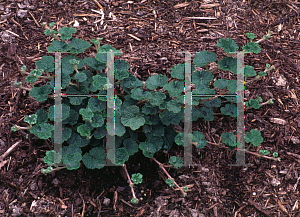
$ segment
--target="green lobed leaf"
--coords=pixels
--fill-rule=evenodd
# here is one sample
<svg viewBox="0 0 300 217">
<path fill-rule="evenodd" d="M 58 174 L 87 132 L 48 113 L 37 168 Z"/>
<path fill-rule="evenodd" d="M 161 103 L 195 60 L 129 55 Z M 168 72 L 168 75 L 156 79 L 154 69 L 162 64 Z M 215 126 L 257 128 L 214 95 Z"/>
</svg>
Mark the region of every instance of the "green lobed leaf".
<svg viewBox="0 0 300 217">
<path fill-rule="evenodd" d="M 37 81 L 39 79 L 37 77 L 30 75 L 25 78 L 25 82 L 33 83 Z"/>
<path fill-rule="evenodd" d="M 69 128 L 63 126 L 62 133 L 62 142 L 64 142 L 68 140 L 71 136 L 72 134 L 72 130 Z M 54 144 L 54 131 L 52 131 L 51 134 L 51 139 Z"/>
<path fill-rule="evenodd" d="M 93 81 L 94 79 L 93 83 L 92 83 L 94 87 L 95 87 L 99 90 L 100 90 L 105 86 L 103 85 L 107 84 L 107 78 L 105 77 L 103 77 L 99 75 L 95 75 L 94 77 L 93 75 Z"/>
<path fill-rule="evenodd" d="M 64 120 L 68 118 L 69 116 L 70 108 L 69 106 L 65 104 L 61 104 L 61 108 L 62 120 Z M 53 105 L 49 107 L 48 114 L 48 118 L 52 121 L 54 120 L 55 110 L 55 105 Z"/>
<path fill-rule="evenodd" d="M 232 133 L 223 133 L 221 137 L 221 138 L 223 142 L 224 143 L 232 147 L 236 146 L 237 144 L 237 142 L 236 135 L 235 135 Z"/>
<path fill-rule="evenodd" d="M 82 108 L 79 110 L 79 114 L 81 114 L 83 119 L 83 120 L 88 121 L 92 119 L 94 115 L 93 111 L 89 108 Z"/>
<path fill-rule="evenodd" d="M 226 38 L 222 38 L 218 40 L 217 46 L 221 48 L 227 53 L 229 53 L 236 52 L 239 48 L 238 46 L 232 38 L 224 39 Z"/>
<path fill-rule="evenodd" d="M 104 167 L 106 163 L 106 151 L 103 149 L 99 147 L 93 147 L 89 152 L 85 153 L 82 157 L 82 161 L 87 168 L 90 169 L 100 169 Z"/>
<path fill-rule="evenodd" d="M 162 137 L 152 136 L 154 137 L 148 138 L 147 138 L 146 142 L 142 142 L 139 144 L 139 148 L 142 150 L 145 157 L 152 158 L 155 153 L 161 149 L 163 144 L 163 140 Z"/>
<path fill-rule="evenodd" d="M 90 141 L 91 140 L 89 140 L 85 137 L 81 137 L 77 132 L 73 131 L 72 132 L 72 133 L 70 137 L 67 141 L 70 145 L 76 145 L 81 148 L 82 147 L 84 147 L 88 145 Z"/>
<path fill-rule="evenodd" d="M 24 118 L 24 122 L 28 123 L 29 124 L 36 124 L 37 122 L 37 115 L 35 114 L 31 114 L 33 115 L 29 115 Z"/>
<path fill-rule="evenodd" d="M 261 49 L 257 43 L 255 42 L 249 42 L 244 46 L 241 48 L 246 52 L 252 52 L 256 54 L 260 53 Z"/>
<path fill-rule="evenodd" d="M 232 57 L 226 57 L 224 58 L 219 61 L 218 62 L 219 68 L 225 71 L 230 71 L 234 73 L 235 74 L 237 74 L 237 62 L 238 60 Z"/>
<path fill-rule="evenodd" d="M 159 87 L 163 87 L 164 85 L 168 83 L 168 79 L 165 75 L 157 74 L 153 76 L 150 76 L 145 83 L 145 85 L 148 89 L 153 90 Z"/>
<path fill-rule="evenodd" d="M 204 102 L 204 106 L 208 107 L 209 108 L 216 107 L 220 107 L 221 105 L 221 99 L 219 98 L 215 98 L 211 100 L 209 100 Z"/>
<path fill-rule="evenodd" d="M 77 132 L 82 136 L 90 136 L 91 134 L 91 129 L 89 125 L 88 126 L 86 122 L 85 124 L 83 124 L 77 127 Z"/>
<path fill-rule="evenodd" d="M 141 81 L 135 77 L 130 73 L 129 72 L 129 77 L 122 80 L 120 84 L 120 85 L 125 91 L 129 93 L 130 92 L 129 88 L 133 87 L 134 88 L 142 87 L 144 86 L 142 82 L 143 81 Z"/>
<path fill-rule="evenodd" d="M 195 84 L 197 89 L 203 88 L 207 88 L 210 81 L 212 81 L 214 77 L 209 71 L 195 71 L 192 75 L 192 83 Z"/>
<path fill-rule="evenodd" d="M 143 179 L 143 175 L 139 173 L 135 173 L 137 174 L 132 174 L 131 181 L 135 183 L 133 184 L 138 184 L 142 183 Z"/>
<path fill-rule="evenodd" d="M 112 45 L 105 44 L 104 45 L 100 47 L 95 55 L 96 60 L 100 62 L 105 63 L 107 62 L 107 52 L 111 50 L 113 51 L 115 56 L 121 55 L 123 53 L 119 52 L 121 51 L 114 48 L 110 46 Z"/>
<path fill-rule="evenodd" d="M 89 65 L 88 66 L 92 68 L 90 69 L 97 70 L 102 70 L 106 68 L 106 64 L 98 61 L 95 58 L 87 57 L 83 59 L 85 65 Z"/>
<path fill-rule="evenodd" d="M 81 73 L 76 73 L 74 77 L 74 79 L 78 81 L 78 82 L 82 82 L 87 80 L 87 77 L 85 73 L 79 72 Z"/>
<path fill-rule="evenodd" d="M 164 99 L 166 99 L 166 95 L 160 91 L 158 92 L 150 92 L 152 93 L 148 95 L 149 102 L 154 106 L 159 106 L 162 102 L 163 104 Z"/>
<path fill-rule="evenodd" d="M 68 170 L 75 170 L 79 168 L 80 166 L 80 162 L 82 159 L 82 152 L 80 148 L 76 145 L 70 145 L 68 146 L 64 146 L 62 150 L 62 160 L 63 164 L 65 164 Z"/>
<path fill-rule="evenodd" d="M 129 63 L 127 61 L 118 59 L 114 61 L 114 67 L 115 79 L 122 80 L 129 77 L 128 69 L 130 68 Z"/>
<path fill-rule="evenodd" d="M 246 36 L 250 39 L 252 40 L 257 37 L 255 35 L 254 33 L 246 33 Z"/>
<path fill-rule="evenodd" d="M 193 60 L 193 64 L 194 64 L 199 67 L 201 67 L 207 65 L 207 63 L 211 62 L 215 62 L 217 59 L 216 53 L 212 52 L 208 52 L 204 50 L 203 50 L 199 52 L 198 51 L 195 55 L 195 58 Z"/>
<path fill-rule="evenodd" d="M 138 145 L 137 142 L 130 138 L 126 139 L 123 142 L 124 147 L 126 151 L 127 151 L 129 155 L 133 155 L 139 151 Z"/>
<path fill-rule="evenodd" d="M 54 40 L 56 41 L 51 42 L 51 45 L 47 47 L 47 51 L 50 52 L 66 52 L 70 51 L 71 47 L 64 41 L 60 41 Z"/>
<path fill-rule="evenodd" d="M 74 71 L 74 67 L 69 61 L 74 59 L 80 62 L 79 63 L 78 65 L 77 63 L 77 68 L 78 70 L 83 68 L 84 67 L 84 63 L 82 59 L 78 58 L 74 58 L 76 57 L 73 55 L 69 55 L 67 56 L 62 58 L 61 60 L 62 70 L 62 74 L 72 74 Z"/>
<path fill-rule="evenodd" d="M 45 113 L 44 109 L 40 109 L 35 113 L 37 116 L 37 121 L 36 123 L 38 124 L 43 123 L 48 121 L 48 115 L 49 114 Z"/>
<path fill-rule="evenodd" d="M 163 89 L 168 91 L 169 94 L 174 97 L 179 97 L 182 93 L 184 90 L 184 81 L 172 81 L 168 83 L 163 86 Z"/>
<path fill-rule="evenodd" d="M 192 141 L 193 143 L 197 143 L 197 145 L 195 145 L 197 148 L 202 149 L 207 145 L 207 139 L 206 141 L 205 136 L 202 132 L 198 131 L 194 131 L 193 133 L 193 137 Z"/>
<path fill-rule="evenodd" d="M 131 97 L 136 100 L 138 100 L 147 99 L 150 94 L 150 92 L 145 92 L 141 89 L 143 88 L 133 88 L 131 91 Z"/>
<path fill-rule="evenodd" d="M 46 152 L 46 156 L 44 158 L 44 163 L 48 165 L 48 166 L 52 166 L 56 164 L 59 164 L 61 162 L 62 156 L 58 153 L 53 150 L 48 151 Z"/>
<path fill-rule="evenodd" d="M 223 79 L 217 79 L 216 81 L 215 79 L 214 86 L 217 87 L 219 89 L 225 89 L 226 88 L 228 83 L 226 82 L 229 80 Z"/>
<path fill-rule="evenodd" d="M 263 142 L 263 137 L 261 136 L 261 132 L 259 130 L 251 129 L 249 133 L 248 131 L 245 135 L 245 142 L 248 143 L 252 143 L 255 147 L 259 146 L 259 144 Z"/>
<path fill-rule="evenodd" d="M 113 149 L 108 150 L 107 155 L 109 160 L 113 161 L 111 162 L 117 165 L 122 165 L 129 159 L 129 155 L 125 148 L 119 148 L 115 149 L 115 153 L 113 150 Z"/>
<path fill-rule="evenodd" d="M 173 166 L 177 169 L 182 167 L 183 165 L 183 161 L 181 157 L 173 156 L 172 155 L 169 159 L 169 164 Z"/>
<path fill-rule="evenodd" d="M 245 65 L 244 74 L 245 77 L 253 77 L 257 75 L 256 71 L 255 71 L 253 66 Z"/>
<path fill-rule="evenodd" d="M 103 126 L 105 119 L 101 116 L 103 115 L 97 114 L 95 114 L 92 118 L 92 120 L 91 125 L 96 128 L 99 127 Z"/>
<path fill-rule="evenodd" d="M 34 125 L 33 126 L 30 130 L 30 134 L 31 133 L 40 138 L 41 139 L 47 139 L 51 137 L 51 131 L 55 130 L 54 129 L 54 126 L 49 124 L 43 123 Z"/>
<path fill-rule="evenodd" d="M 183 110 L 182 108 L 181 112 L 178 113 L 174 113 L 170 111 L 166 110 L 165 110 L 159 114 L 159 116 L 163 124 L 167 125 L 167 126 L 171 124 L 169 123 L 175 124 L 173 125 L 178 125 L 183 117 Z"/>
<path fill-rule="evenodd" d="M 213 121 L 214 119 L 214 115 L 213 117 L 214 113 L 213 110 L 210 108 L 204 106 L 200 108 L 201 115 L 204 119 L 206 121 Z"/>
<path fill-rule="evenodd" d="M 31 91 L 29 92 L 29 96 L 32 97 L 33 97 L 39 102 L 43 102 L 47 100 L 48 98 L 48 94 L 51 94 L 52 91 L 50 86 L 46 85 L 45 86 L 37 87 L 33 87 Z"/>
<path fill-rule="evenodd" d="M 124 126 L 128 126 L 129 127 L 133 130 L 137 130 L 139 128 L 144 125 L 145 121 L 144 117 L 143 119 L 143 114 L 140 113 L 139 108 L 139 107 L 133 105 L 133 106 L 128 107 L 124 109 L 124 114 L 121 118 L 121 121 Z"/>
<path fill-rule="evenodd" d="M 52 56 L 43 56 L 41 59 L 41 60 L 35 62 L 35 67 L 36 65 L 37 69 L 42 69 L 47 72 L 53 72 L 55 70 L 54 57 Z"/>
<path fill-rule="evenodd" d="M 179 113 L 181 110 L 181 106 L 182 104 L 177 102 L 174 100 L 167 102 L 167 109 L 172 112 L 175 113 Z"/>
<path fill-rule="evenodd" d="M 232 104 L 227 104 L 223 107 L 221 107 L 221 113 L 225 114 L 223 115 L 228 115 L 232 117 L 237 117 L 237 109 L 236 105 Z"/>
<path fill-rule="evenodd" d="M 68 44 L 71 48 L 70 52 L 73 54 L 83 53 L 86 49 L 87 49 L 92 45 L 89 42 L 85 41 L 84 41 L 81 39 L 75 38 Z"/>
<path fill-rule="evenodd" d="M 60 33 L 61 40 L 68 40 L 72 38 L 72 34 L 75 33 L 76 33 L 77 30 L 75 28 L 71 27 L 63 27 L 57 32 Z"/>
<path fill-rule="evenodd" d="M 68 85 L 69 86 L 71 79 L 69 75 L 67 74 L 62 73 L 61 76 L 61 89 L 65 89 Z M 53 90 L 54 88 L 55 78 L 53 77 L 48 83 Z"/>
<path fill-rule="evenodd" d="M 181 64 L 178 64 L 171 68 L 171 76 L 174 78 L 181 79 L 179 80 L 184 80 L 185 78 L 185 63 Z M 195 69 L 193 65 L 192 66 L 191 72 L 193 72 Z"/>
<path fill-rule="evenodd" d="M 37 77 L 43 76 L 42 75 L 44 71 L 43 69 L 35 69 L 31 71 L 30 74 L 31 75 Z"/>
<path fill-rule="evenodd" d="M 261 106 L 261 105 L 257 99 L 251 99 L 247 102 L 245 102 L 245 104 L 246 106 L 251 108 L 252 107 L 256 109 L 260 108 Z"/>
</svg>

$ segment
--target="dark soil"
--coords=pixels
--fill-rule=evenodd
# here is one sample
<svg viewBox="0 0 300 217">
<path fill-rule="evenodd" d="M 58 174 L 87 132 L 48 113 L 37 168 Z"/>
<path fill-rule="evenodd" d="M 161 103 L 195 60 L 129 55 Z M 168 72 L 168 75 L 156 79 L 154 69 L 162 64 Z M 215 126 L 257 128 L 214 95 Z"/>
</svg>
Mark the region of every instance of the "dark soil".
<svg viewBox="0 0 300 217">
<path fill-rule="evenodd" d="M 259 1 L 247 0 L 236 2 L 230 0 L 216 1 L 149 1 L 99 1 L 81 1 L 51 0 L 37 1 L 8 0 L 0 2 L 0 151 L 1 155 L 17 141 L 21 141 L 13 151 L 0 162 L 0 216 L 228 216 L 233 217 L 260 216 L 300 216 L 299 205 L 300 139 L 300 114 L 299 110 L 300 84 L 299 80 L 300 64 L 300 15 L 300 2 L 284 1 Z M 34 63 L 46 54 L 51 38 L 43 34 L 42 22 L 57 22 L 59 28 L 78 24 L 76 37 L 86 40 L 98 37 L 104 38 L 103 43 L 109 44 L 123 52 L 122 58 L 130 63 L 130 72 L 144 82 L 152 73 L 160 73 L 170 76 L 170 68 L 179 63 L 184 63 L 184 56 L 175 52 L 187 50 L 194 52 L 205 50 L 217 53 L 218 58 L 224 57 L 224 52 L 215 45 L 220 38 L 233 38 L 240 48 L 248 42 L 245 32 L 252 32 L 260 38 L 270 30 L 275 34 L 270 40 L 259 43 L 262 49 L 260 54 L 245 54 L 245 64 L 254 66 L 257 72 L 264 70 L 266 63 L 276 65 L 276 69 L 271 71 L 263 78 L 247 85 L 245 92 L 245 101 L 260 95 L 265 102 L 272 97 L 276 103 L 245 111 L 245 132 L 255 129 L 261 130 L 264 141 L 257 149 L 249 148 L 253 152 L 263 149 L 278 153 L 281 158 L 280 162 L 273 161 L 246 154 L 246 163 L 253 166 L 228 166 L 236 162 L 235 153 L 209 144 L 203 150 L 194 150 L 193 162 L 202 165 L 197 167 L 184 167 L 178 170 L 167 168 L 170 174 L 180 186 L 190 185 L 188 195 L 184 199 L 180 192 L 167 186 L 164 181 L 166 176 L 154 161 L 144 158 L 140 152 L 130 158 L 126 164 L 129 174 L 140 172 L 144 175 L 144 182 L 134 187 L 138 197 L 144 199 L 137 205 L 130 204 L 131 192 L 121 167 L 106 167 L 100 170 L 88 170 L 83 166 L 77 171 L 61 170 L 46 176 L 40 173 L 40 169 L 44 167 L 42 160 L 46 151 L 53 149 L 51 141 L 38 140 L 29 135 L 27 140 L 25 131 L 11 132 L 11 127 L 15 124 L 26 126 L 22 119 L 27 115 L 34 113 L 41 108 L 48 108 L 52 102 L 38 103 L 28 95 L 28 91 L 18 89 L 11 86 L 14 80 L 25 82 L 25 76 L 20 73 L 20 67 L 26 65 L 29 71 L 35 68 Z M 211 123 L 202 120 L 193 123 L 193 130 L 199 130 L 205 134 L 207 141 L 216 143 L 220 141 L 221 134 L 236 129 L 234 119 L 217 116 Z M 183 156 L 183 149 L 175 148 L 166 152 L 160 152 L 155 155 L 156 159 L 164 164 L 171 155 Z M 228 78 L 229 72 L 218 71 L 213 74 L 219 78 Z M 194 20 L 186 17 L 213 17 L 217 19 Z M 104 10 L 104 21 L 101 26 L 101 15 L 94 10 L 99 11 L 102 6 Z M 86 54 L 91 56 L 95 50 L 89 49 Z M 103 205 L 106 198 L 110 198 L 110 203 Z"/>
</svg>

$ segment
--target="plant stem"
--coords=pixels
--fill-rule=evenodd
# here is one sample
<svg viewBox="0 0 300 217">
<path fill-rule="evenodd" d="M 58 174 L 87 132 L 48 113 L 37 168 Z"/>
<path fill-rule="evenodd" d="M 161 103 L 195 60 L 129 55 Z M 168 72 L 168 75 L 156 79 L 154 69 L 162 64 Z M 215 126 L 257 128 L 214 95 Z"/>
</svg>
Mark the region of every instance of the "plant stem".
<svg viewBox="0 0 300 217">
<path fill-rule="evenodd" d="M 128 172 L 126 168 L 126 166 L 124 163 L 123 167 L 126 173 L 128 179 L 129 185 L 130 186 L 133 197 L 133 198 L 138 200 L 136 196 L 133 188 L 134 184 L 131 180 Z"/>
<path fill-rule="evenodd" d="M 186 194 L 187 195 L 183 190 L 183 188 L 179 186 L 176 182 L 169 174 L 165 169 L 163 164 L 158 161 L 153 157 L 152 158 L 161 168 L 167 176 L 169 178 L 173 180 L 176 187 L 179 188 L 185 198 Z"/>
</svg>

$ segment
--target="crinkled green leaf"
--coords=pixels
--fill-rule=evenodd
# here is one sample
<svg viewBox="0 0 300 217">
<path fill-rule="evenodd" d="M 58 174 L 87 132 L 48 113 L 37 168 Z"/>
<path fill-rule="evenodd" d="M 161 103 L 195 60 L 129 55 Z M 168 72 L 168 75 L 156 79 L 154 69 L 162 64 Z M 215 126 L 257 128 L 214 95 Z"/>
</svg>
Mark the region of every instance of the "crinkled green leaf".
<svg viewBox="0 0 300 217">
<path fill-rule="evenodd" d="M 115 56 L 121 55 L 122 53 L 118 50 L 114 49 L 116 48 L 111 47 L 111 45 L 105 44 L 104 45 L 100 47 L 95 55 L 96 60 L 100 62 L 105 63 L 107 62 L 107 52 L 111 50 L 113 51 Z"/>
<path fill-rule="evenodd" d="M 182 108 L 181 112 L 177 113 L 174 113 L 170 111 L 166 110 L 165 110 L 159 114 L 159 116 L 163 124 L 167 125 L 171 125 L 169 124 L 171 123 L 175 125 L 178 125 L 183 117 L 183 110 Z"/>
<path fill-rule="evenodd" d="M 103 126 L 105 119 L 101 116 L 103 115 L 95 114 L 92 119 L 91 125 L 96 128 L 99 127 Z"/>
<path fill-rule="evenodd" d="M 131 91 L 131 97 L 136 100 L 147 99 L 150 94 L 150 92 L 145 92 L 141 89 L 143 88 L 133 88 Z"/>
<path fill-rule="evenodd" d="M 140 107 L 135 106 L 131 106 L 124 109 L 124 114 L 121 118 L 121 121 L 124 126 L 128 126 L 129 127 L 133 130 L 137 130 L 137 129 L 145 124 L 145 119 L 143 118 L 143 114 L 140 113 L 139 108 Z"/>
<path fill-rule="evenodd" d="M 225 71 L 230 71 L 234 73 L 235 74 L 237 74 L 237 62 L 238 60 L 232 57 L 226 57 L 222 59 L 218 62 L 219 68 Z"/>
<path fill-rule="evenodd" d="M 39 117 L 35 114 L 31 114 L 33 115 L 29 115 L 24 118 L 24 122 L 28 123 L 29 124 L 36 124 L 37 122 L 37 118 Z"/>
<path fill-rule="evenodd" d="M 79 61 L 79 64 L 77 64 L 77 68 L 78 70 L 83 68 L 84 67 L 84 63 L 82 59 L 78 58 L 74 58 L 76 57 L 72 55 L 68 55 L 68 56 L 62 58 L 61 62 L 62 68 L 62 74 L 72 74 L 74 72 L 74 68 L 72 64 L 69 61 L 74 59 Z"/>
<path fill-rule="evenodd" d="M 250 39 L 252 40 L 257 37 L 255 35 L 254 33 L 246 33 L 246 36 Z"/>
<path fill-rule="evenodd" d="M 54 40 L 56 41 L 51 42 L 51 45 L 47 47 L 47 51 L 50 52 L 66 52 L 70 51 L 71 47 L 64 41 L 60 41 Z"/>
<path fill-rule="evenodd" d="M 255 71 L 253 66 L 245 65 L 244 74 L 245 77 L 253 77 L 257 75 L 256 71 Z"/>
<path fill-rule="evenodd" d="M 85 65 L 87 65 L 93 69 L 94 70 L 101 70 L 106 68 L 106 64 L 98 61 L 95 58 L 87 57 L 83 59 Z"/>
<path fill-rule="evenodd" d="M 194 95 L 215 95 L 215 90 L 213 89 L 207 88 L 201 89 L 203 88 L 199 88 L 192 91 L 193 96 Z M 202 99 L 201 96 L 200 99 Z M 203 99 L 205 99 L 204 97 Z"/>
<path fill-rule="evenodd" d="M 216 81 L 215 79 L 214 86 L 217 87 L 218 89 L 222 89 L 226 88 L 228 83 L 226 82 L 229 80 L 223 79 L 217 79 Z"/>
<path fill-rule="evenodd" d="M 44 71 L 43 69 L 35 69 L 31 71 L 30 74 L 30 75 L 38 77 L 43 76 L 41 75 L 45 72 Z"/>
<path fill-rule="evenodd" d="M 261 106 L 261 105 L 257 99 L 251 99 L 247 102 L 245 102 L 245 105 L 248 107 L 252 107 L 256 109 L 260 108 Z"/>
<path fill-rule="evenodd" d="M 164 131 L 163 142 L 164 140 L 163 147 L 165 149 L 170 149 L 172 146 L 175 140 L 175 138 L 177 134 L 173 128 L 174 127 L 168 126 L 167 126 Z"/>
<path fill-rule="evenodd" d="M 100 100 L 96 97 L 91 97 L 88 102 L 88 106 L 92 112 L 101 112 L 106 109 L 106 102 Z"/>
<path fill-rule="evenodd" d="M 135 77 L 130 73 L 129 72 L 129 77 L 122 80 L 120 84 L 121 87 L 124 88 L 125 91 L 129 93 L 130 91 L 129 87 L 130 88 L 132 87 L 135 88 L 142 87 L 144 86 L 142 82 L 143 81 L 141 81 Z"/>
<path fill-rule="evenodd" d="M 192 75 L 192 83 L 195 84 L 195 85 L 197 89 L 207 88 L 210 81 L 212 81 L 214 77 L 213 76 L 209 71 L 195 71 Z"/>
<path fill-rule="evenodd" d="M 67 141 L 69 144 L 70 145 L 77 145 L 79 147 L 84 147 L 88 145 L 90 141 L 91 140 L 89 140 L 85 137 L 81 137 L 77 132 L 73 131 L 70 137 Z"/>
<path fill-rule="evenodd" d="M 37 69 L 42 69 L 47 72 L 53 72 L 55 69 L 54 57 L 52 56 L 43 56 L 41 59 L 41 60 L 35 62 L 35 67 L 36 65 Z"/>
<path fill-rule="evenodd" d="M 143 176 L 143 175 L 139 173 L 135 174 L 132 174 L 131 180 L 133 180 L 131 181 L 135 183 L 133 184 L 138 184 L 142 183 L 143 179 L 142 180 Z"/>
<path fill-rule="evenodd" d="M 89 108 L 82 108 L 79 110 L 79 114 L 81 114 L 83 119 L 83 120 L 88 121 L 92 119 L 94 115 L 93 111 Z"/>
<path fill-rule="evenodd" d="M 226 104 L 225 106 L 220 108 L 221 113 L 225 114 L 223 115 L 228 115 L 232 117 L 237 117 L 237 109 L 236 105 L 232 104 Z"/>
<path fill-rule="evenodd" d="M 221 99 L 219 98 L 213 98 L 215 99 L 209 100 L 204 102 L 204 106 L 211 108 L 214 107 L 220 107 L 221 105 Z"/>
<path fill-rule="evenodd" d="M 125 148 L 117 148 L 116 150 L 115 148 L 115 153 L 112 149 L 108 150 L 107 157 L 108 155 L 108 160 L 109 158 L 112 162 L 113 163 L 117 165 L 121 165 L 125 163 L 129 158 L 129 155 Z"/>
<path fill-rule="evenodd" d="M 147 138 L 150 137 L 155 136 L 159 136 L 163 137 L 164 135 L 165 126 L 161 123 L 159 123 L 155 125 L 151 124 L 153 125 L 145 125 L 143 126 L 143 130 Z M 145 127 L 146 126 L 148 127 Z"/>
<path fill-rule="evenodd" d="M 86 49 L 88 49 L 91 45 L 88 41 L 84 41 L 81 39 L 75 38 L 68 44 L 71 48 L 70 52 L 73 54 L 83 53 Z"/>
<path fill-rule="evenodd" d="M 237 81 L 235 80 L 228 80 L 227 83 L 227 88 L 230 92 L 235 93 L 237 90 Z"/>
<path fill-rule="evenodd" d="M 168 92 L 171 96 L 176 97 L 180 96 L 184 90 L 184 81 L 172 81 L 168 83 L 163 86 L 163 89 L 168 91 Z"/>
<path fill-rule="evenodd" d="M 62 120 L 64 120 L 68 118 L 69 116 L 70 108 L 69 106 L 65 104 L 61 104 L 61 108 Z M 48 113 L 48 117 L 52 122 L 54 119 L 55 109 L 55 105 L 53 105 L 49 107 Z"/>
<path fill-rule="evenodd" d="M 106 163 L 106 151 L 103 149 L 99 147 L 93 147 L 89 152 L 85 153 L 82 157 L 82 161 L 87 168 L 90 169 L 100 169 L 104 167 Z"/>
<path fill-rule="evenodd" d="M 91 129 L 89 125 L 86 124 L 88 123 L 84 124 L 83 124 L 77 127 L 77 132 L 80 133 L 81 136 L 90 136 L 91 134 Z"/>
<path fill-rule="evenodd" d="M 202 113 L 202 117 L 203 117 L 205 121 L 213 121 L 214 119 L 214 115 L 213 117 L 214 113 L 213 110 L 210 108 L 204 106 L 200 108 L 200 112 Z"/>
<path fill-rule="evenodd" d="M 57 32 L 60 33 L 61 40 L 68 40 L 72 38 L 72 34 L 75 33 L 76 33 L 77 30 L 75 28 L 71 27 L 63 27 Z"/>
<path fill-rule="evenodd" d="M 246 52 L 252 52 L 256 54 L 260 53 L 261 49 L 257 43 L 255 42 L 249 42 L 244 46 L 241 48 Z"/>
<path fill-rule="evenodd" d="M 139 144 L 139 148 L 142 150 L 145 157 L 152 158 L 154 154 L 162 148 L 163 143 L 163 139 L 160 137 L 154 136 L 148 139 L 148 137 L 146 141 L 147 142 L 142 142 Z"/>
<path fill-rule="evenodd" d="M 74 79 L 78 81 L 78 82 L 82 82 L 87 80 L 87 77 L 85 73 L 79 72 L 81 73 L 76 73 L 74 77 Z"/>
<path fill-rule="evenodd" d="M 181 109 L 182 104 L 177 102 L 174 100 L 170 101 L 167 103 L 167 109 L 172 112 L 174 113 L 178 113 L 182 110 Z"/>
<path fill-rule="evenodd" d="M 128 153 L 129 155 L 133 155 L 139 151 L 138 145 L 137 142 L 130 138 L 126 139 L 123 142 L 124 147 Z"/>
<path fill-rule="evenodd" d="M 45 35 L 52 35 L 57 33 L 58 32 L 52 29 L 45 29 L 44 32 Z"/>
<path fill-rule="evenodd" d="M 229 53 L 236 52 L 239 48 L 238 46 L 232 38 L 224 39 L 226 38 L 222 38 L 218 40 L 217 46 L 221 48 L 227 53 Z"/>
<path fill-rule="evenodd" d="M 66 87 L 70 85 L 70 83 L 71 79 L 69 75 L 67 74 L 62 73 L 61 76 L 61 89 L 65 89 Z M 48 83 L 52 89 L 53 87 L 54 89 L 55 80 L 54 76 Z"/>
<path fill-rule="evenodd" d="M 93 75 L 93 81 L 94 79 L 93 83 L 92 83 L 94 87 L 95 87 L 99 90 L 100 90 L 105 86 L 103 85 L 107 84 L 107 78 L 105 77 L 103 77 L 99 75 L 95 75 L 94 77 Z"/>
<path fill-rule="evenodd" d="M 163 93 L 159 91 L 160 92 L 150 92 L 152 93 L 148 95 L 149 102 L 153 105 L 155 106 L 159 106 L 164 100 L 165 98 L 166 100 L 166 95 Z"/>
<path fill-rule="evenodd" d="M 245 142 L 248 143 L 252 143 L 255 147 L 259 146 L 259 144 L 263 142 L 263 137 L 261 136 L 261 132 L 259 130 L 251 129 L 249 133 L 248 131 L 245 135 Z"/>
<path fill-rule="evenodd" d="M 50 86 L 48 85 L 44 85 L 46 86 L 37 87 L 33 87 L 31 91 L 30 90 L 29 95 L 30 97 L 34 97 L 38 102 L 43 102 L 47 100 L 48 98 L 48 94 L 51 94 L 52 90 Z"/>
<path fill-rule="evenodd" d="M 54 129 L 54 126 L 49 124 L 43 123 L 34 125 L 33 126 L 30 130 L 30 134 L 31 133 L 40 138 L 41 139 L 47 139 L 51 137 L 51 131 L 55 130 Z"/>
<path fill-rule="evenodd" d="M 165 75 L 157 74 L 153 76 L 151 76 L 149 77 L 146 82 L 145 85 L 148 89 L 153 90 L 159 87 L 163 87 L 168 82 L 168 78 Z"/>
<path fill-rule="evenodd" d="M 25 82 L 33 83 L 37 81 L 39 79 L 37 77 L 30 75 L 25 78 Z"/>
<path fill-rule="evenodd" d="M 115 79 L 122 80 L 126 78 L 128 78 L 129 75 L 128 70 L 130 67 L 128 62 L 124 60 L 117 59 L 114 63 Z"/>
<path fill-rule="evenodd" d="M 206 138 L 205 140 L 205 136 L 202 132 L 198 131 L 194 131 L 193 133 L 193 137 L 192 142 L 194 143 L 198 143 L 195 146 L 200 149 L 202 149 L 206 146 L 207 142 Z"/>
<path fill-rule="evenodd" d="M 49 114 L 45 113 L 44 109 L 40 109 L 35 113 L 37 116 L 37 121 L 36 123 L 38 124 L 43 123 L 48 121 L 48 115 Z"/>
<path fill-rule="evenodd" d="M 183 165 L 183 161 L 181 157 L 173 156 L 172 155 L 169 159 L 169 164 L 172 165 L 177 169 L 181 168 Z"/>
<path fill-rule="evenodd" d="M 149 114 L 153 115 L 157 113 L 159 109 L 157 106 L 151 107 L 143 106 L 142 111 L 144 114 L 149 115 Z"/>
<path fill-rule="evenodd" d="M 101 139 L 105 137 L 106 135 L 106 127 L 104 124 L 104 126 L 97 128 L 95 132 L 94 133 L 94 137 L 97 139 Z"/>
<path fill-rule="evenodd" d="M 180 132 L 176 135 L 175 139 L 175 143 L 180 146 L 185 146 L 184 141 L 184 132 Z M 192 139 L 193 137 L 193 135 L 192 134 L 188 134 L 189 136 L 187 137 Z M 188 145 L 187 143 L 186 145 Z"/>
<path fill-rule="evenodd" d="M 82 159 L 82 153 L 81 149 L 76 145 L 72 144 L 68 146 L 64 146 L 62 149 L 62 158 L 63 164 L 66 164 L 68 170 L 72 170 L 77 169 L 80 167 L 80 162 Z"/>
<path fill-rule="evenodd" d="M 181 79 L 179 80 L 184 80 L 185 78 L 185 63 L 181 64 L 178 64 L 171 68 L 171 76 L 174 78 Z M 191 72 L 193 72 L 195 69 L 193 65 L 192 66 Z"/>
<path fill-rule="evenodd" d="M 237 144 L 237 142 L 236 135 L 235 135 L 232 133 L 223 133 L 221 137 L 221 138 L 223 142 L 224 143 L 232 147 L 236 146 Z"/>
<path fill-rule="evenodd" d="M 201 67 L 207 65 L 207 63 L 211 62 L 215 62 L 217 59 L 216 53 L 212 52 L 208 52 L 204 50 L 203 50 L 199 52 L 198 51 L 195 55 L 195 58 L 193 60 L 193 64 L 194 64 L 199 67 Z"/>
<path fill-rule="evenodd" d="M 61 162 L 62 156 L 58 153 L 53 150 L 48 151 L 46 152 L 46 156 L 44 158 L 44 163 L 48 165 L 48 166 L 52 166 L 56 164 L 59 164 Z"/>
</svg>

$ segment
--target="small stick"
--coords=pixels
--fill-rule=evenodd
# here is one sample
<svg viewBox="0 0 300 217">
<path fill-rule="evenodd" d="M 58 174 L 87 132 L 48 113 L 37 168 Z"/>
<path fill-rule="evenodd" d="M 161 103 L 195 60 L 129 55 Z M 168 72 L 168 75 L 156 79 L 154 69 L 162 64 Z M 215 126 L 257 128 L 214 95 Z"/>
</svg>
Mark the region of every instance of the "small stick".
<svg viewBox="0 0 300 217">
<path fill-rule="evenodd" d="M 29 13 L 38 27 L 40 27 L 39 23 L 38 23 L 30 11 Z"/>
<path fill-rule="evenodd" d="M 104 9 L 101 5 L 97 0 L 93 0 L 102 11 L 104 12 Z"/>
<path fill-rule="evenodd" d="M 3 161 L 4 158 L 10 154 L 11 151 L 12 153 L 13 149 L 23 140 L 20 140 L 17 142 L 8 149 L 5 153 L 0 156 L 0 161 Z"/>
</svg>

